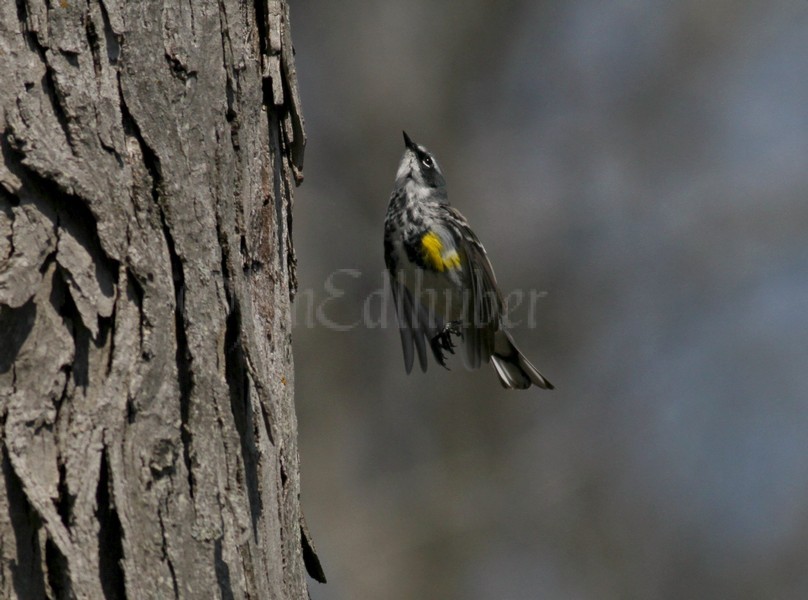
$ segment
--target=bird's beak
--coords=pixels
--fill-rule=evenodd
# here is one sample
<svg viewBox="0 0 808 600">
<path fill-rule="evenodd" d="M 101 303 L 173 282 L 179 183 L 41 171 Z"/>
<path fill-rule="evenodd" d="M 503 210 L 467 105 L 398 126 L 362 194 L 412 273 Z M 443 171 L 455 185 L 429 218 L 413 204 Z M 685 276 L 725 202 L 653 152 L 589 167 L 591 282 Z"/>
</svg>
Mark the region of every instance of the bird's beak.
<svg viewBox="0 0 808 600">
<path fill-rule="evenodd" d="M 402 131 L 405 144 L 406 147 L 414 151 L 416 150 L 416 145 L 411 139 L 405 131 Z"/>
</svg>

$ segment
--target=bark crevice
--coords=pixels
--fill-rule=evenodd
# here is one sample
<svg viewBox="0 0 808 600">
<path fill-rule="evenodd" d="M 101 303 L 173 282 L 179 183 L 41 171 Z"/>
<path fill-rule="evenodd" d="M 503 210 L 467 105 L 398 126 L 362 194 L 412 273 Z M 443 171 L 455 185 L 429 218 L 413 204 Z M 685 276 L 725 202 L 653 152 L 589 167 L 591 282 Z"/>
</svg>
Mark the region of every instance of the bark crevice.
<svg viewBox="0 0 808 600">
<path fill-rule="evenodd" d="M 238 302 L 231 298 L 232 307 L 226 321 L 225 344 L 225 371 L 230 394 L 230 406 L 236 431 L 239 437 L 241 456 L 244 469 L 244 482 L 247 491 L 253 534 L 257 540 L 260 516 L 264 510 L 260 490 L 258 466 L 259 459 L 255 452 L 256 442 L 254 431 L 255 425 L 249 390 L 249 380 L 246 369 L 246 358 L 244 354 L 241 336 L 241 316 Z M 229 273 L 224 263 L 225 280 L 229 280 Z"/>
<path fill-rule="evenodd" d="M 10 519 L 16 550 L 9 567 L 14 592 L 20 598 L 45 598 L 46 573 L 43 569 L 44 560 L 41 555 L 42 551 L 38 539 L 42 524 L 36 511 L 27 498 L 17 475 L 11 465 L 7 453 L 3 447 L 2 454 L 2 473 L 5 484 L 6 502 L 10 509 Z M 3 418 L 3 427 L 5 430 L 5 418 Z"/>
<path fill-rule="evenodd" d="M 182 261 L 176 250 L 170 229 L 165 221 L 165 215 L 161 211 L 161 217 L 163 221 L 163 231 L 169 254 L 175 295 L 174 313 L 175 321 L 176 351 L 175 355 L 180 397 L 180 413 L 181 421 L 180 430 L 183 458 L 185 464 L 190 497 L 194 499 L 195 489 L 195 479 L 193 465 L 193 440 L 190 419 L 193 379 L 190 350 L 185 327 L 185 279 Z"/>
<path fill-rule="evenodd" d="M 96 496 L 96 517 L 99 523 L 98 538 L 98 576 L 106 600 L 123 600 L 127 597 L 123 569 L 123 531 L 117 511 L 112 500 L 108 457 L 106 448 L 102 453 Z"/>
<path fill-rule="evenodd" d="M 71 576 L 67 559 L 50 536 L 46 538 L 45 545 L 46 582 L 48 590 L 47 596 L 60 600 L 70 598 L 70 584 Z"/>
</svg>

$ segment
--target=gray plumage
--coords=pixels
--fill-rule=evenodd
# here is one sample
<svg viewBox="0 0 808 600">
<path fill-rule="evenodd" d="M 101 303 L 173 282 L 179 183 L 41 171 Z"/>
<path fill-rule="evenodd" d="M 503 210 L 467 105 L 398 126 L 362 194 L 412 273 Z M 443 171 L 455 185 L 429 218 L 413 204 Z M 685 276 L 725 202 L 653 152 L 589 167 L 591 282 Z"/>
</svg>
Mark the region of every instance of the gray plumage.
<svg viewBox="0 0 808 600">
<path fill-rule="evenodd" d="M 493 270 L 484 248 L 464 217 L 448 203 L 445 178 L 436 161 L 426 148 L 415 143 L 404 133 L 406 149 L 399 165 L 385 221 L 384 239 L 385 261 L 389 272 L 399 324 L 406 371 L 411 372 L 416 356 L 423 372 L 427 370 L 428 346 L 438 363 L 445 367 L 445 352 L 454 353 L 453 336 L 462 338 L 466 367 L 476 370 L 483 363 L 491 361 L 502 385 L 510 389 L 526 389 L 532 384 L 545 389 L 553 389 L 552 385 L 517 349 L 511 337 L 502 327 L 505 304 L 496 282 Z"/>
</svg>

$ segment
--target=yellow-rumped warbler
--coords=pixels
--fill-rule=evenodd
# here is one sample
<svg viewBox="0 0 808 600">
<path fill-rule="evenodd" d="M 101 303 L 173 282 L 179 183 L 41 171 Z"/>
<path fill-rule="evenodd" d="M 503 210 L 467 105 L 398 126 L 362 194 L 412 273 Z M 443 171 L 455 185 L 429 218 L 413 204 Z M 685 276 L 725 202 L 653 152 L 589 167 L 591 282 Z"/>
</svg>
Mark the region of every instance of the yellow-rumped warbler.
<svg viewBox="0 0 808 600">
<path fill-rule="evenodd" d="M 474 370 L 490 359 L 503 386 L 510 389 L 525 389 L 533 384 L 545 389 L 553 389 L 553 385 L 522 355 L 502 326 L 505 304 L 484 248 L 462 215 L 448 203 L 445 179 L 439 166 L 427 149 L 415 143 L 403 132 L 406 149 L 399 165 L 385 221 L 384 242 L 385 257 L 398 316 L 406 371 L 411 372 L 416 352 L 422 370 L 427 371 L 427 341 L 437 362 L 445 367 L 444 352 L 454 353 L 453 335 L 461 336 L 465 350 L 465 365 Z"/>
</svg>

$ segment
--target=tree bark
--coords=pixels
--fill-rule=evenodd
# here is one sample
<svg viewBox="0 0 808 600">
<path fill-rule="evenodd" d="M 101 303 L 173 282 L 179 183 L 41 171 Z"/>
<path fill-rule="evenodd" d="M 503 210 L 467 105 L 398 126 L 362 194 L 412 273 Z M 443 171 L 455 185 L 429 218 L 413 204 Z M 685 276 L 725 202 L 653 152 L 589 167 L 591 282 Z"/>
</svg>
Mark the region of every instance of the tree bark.
<svg viewBox="0 0 808 600">
<path fill-rule="evenodd" d="M 295 262 L 291 236 L 292 189 L 300 180 L 304 141 L 286 2 L 279 0 L 236 1 L 20 0 L 0 3 L 0 426 L 0 598 L 306 598 L 305 566 L 315 578 L 324 579 L 302 523 L 293 390 L 290 303 L 295 287 Z"/>
</svg>

